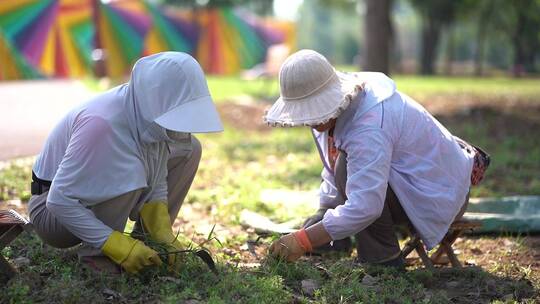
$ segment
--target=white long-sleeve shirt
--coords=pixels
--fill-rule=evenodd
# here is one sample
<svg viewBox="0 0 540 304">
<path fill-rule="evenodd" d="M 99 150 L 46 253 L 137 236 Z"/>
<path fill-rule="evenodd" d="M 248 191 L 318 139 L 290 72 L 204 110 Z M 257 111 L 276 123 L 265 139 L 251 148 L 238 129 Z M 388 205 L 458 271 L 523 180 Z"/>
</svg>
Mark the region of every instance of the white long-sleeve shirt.
<svg viewBox="0 0 540 304">
<path fill-rule="evenodd" d="M 46 202 L 48 210 L 72 233 L 84 242 L 96 248 L 101 248 L 112 232 L 111 228 L 106 225 L 95 216 L 90 208 L 95 205 L 132 191 L 142 188 L 142 193 L 137 204 L 158 200 L 167 200 L 167 162 L 170 156 L 170 151 L 175 151 L 179 143 L 169 137 L 164 127 L 156 123 L 156 119 L 167 113 L 171 112 L 198 98 L 210 96 L 204 77 L 195 77 L 200 68 L 189 55 L 175 52 L 165 52 L 140 59 L 133 69 L 130 82 L 112 89 L 75 108 L 60 121 L 49 136 L 33 167 L 34 172 L 38 178 L 52 182 Z"/>
<path fill-rule="evenodd" d="M 325 228 L 334 240 L 341 239 L 354 234 L 364 229 L 379 217 L 383 209 L 388 183 L 392 188 L 406 213 L 428 248 L 432 248 L 438 244 L 464 203 L 469 190 L 473 156 L 462 150 L 449 131 L 420 105 L 409 97 L 395 90 L 395 86 L 392 80 L 380 73 L 356 73 L 357 77 L 361 78 L 366 82 L 365 89 L 338 118 L 334 131 L 334 140 L 336 147 L 347 154 L 347 181 L 345 190 L 348 200 L 344 202 L 336 188 L 333 171 L 328 164 L 327 145 L 328 133 L 313 131 L 324 165 L 320 190 L 320 203 L 322 207 L 333 208 L 327 211 L 322 221 Z"/>
</svg>

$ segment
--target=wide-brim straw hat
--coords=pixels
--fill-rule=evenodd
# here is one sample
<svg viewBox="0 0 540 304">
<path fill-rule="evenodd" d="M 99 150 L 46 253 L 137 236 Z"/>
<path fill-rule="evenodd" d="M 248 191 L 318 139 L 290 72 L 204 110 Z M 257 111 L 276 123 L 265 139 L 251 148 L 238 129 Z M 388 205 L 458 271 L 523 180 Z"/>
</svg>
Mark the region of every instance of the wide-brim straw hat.
<svg viewBox="0 0 540 304">
<path fill-rule="evenodd" d="M 325 123 L 341 114 L 362 89 L 362 82 L 357 78 L 349 74 L 336 71 L 324 56 L 312 50 L 300 50 L 287 58 L 280 69 L 279 80 L 281 93 L 280 97 L 266 113 L 264 117 L 265 122 L 272 126 L 288 127 L 301 126 L 313 126 Z"/>
</svg>

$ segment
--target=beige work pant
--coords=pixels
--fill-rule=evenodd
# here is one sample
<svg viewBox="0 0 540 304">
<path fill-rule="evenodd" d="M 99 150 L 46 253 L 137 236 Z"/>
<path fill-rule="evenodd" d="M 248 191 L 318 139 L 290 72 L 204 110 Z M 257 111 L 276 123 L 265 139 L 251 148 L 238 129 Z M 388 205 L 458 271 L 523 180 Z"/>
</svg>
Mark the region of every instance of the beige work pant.
<svg viewBox="0 0 540 304">
<path fill-rule="evenodd" d="M 174 151 L 167 164 L 168 172 L 168 209 L 172 224 L 176 218 L 197 171 L 201 155 L 201 146 L 198 140 L 192 135 L 192 151 L 189 155 L 175 156 Z M 67 248 L 80 244 L 81 240 L 76 237 L 63 226 L 46 207 L 46 202 L 48 190 L 40 195 L 33 195 L 29 201 L 28 206 L 30 219 L 36 232 L 45 243 L 58 248 Z M 133 214 L 137 215 L 144 202 L 139 202 L 143 189 L 137 189 L 91 207 L 96 217 L 115 231 L 124 231 L 128 217 L 134 218 Z M 101 250 L 83 244 L 78 251 L 79 257 L 101 255 Z"/>
<path fill-rule="evenodd" d="M 409 229 L 415 229 L 403 209 L 399 200 L 390 186 L 388 185 L 383 211 L 380 217 L 362 231 L 358 232 L 355 236 L 357 252 L 359 261 L 365 263 L 382 263 L 398 258 L 401 252 L 398 239 L 394 230 L 395 226 L 404 226 Z M 340 151 L 335 166 L 335 179 L 337 188 L 343 198 L 347 199 L 345 190 L 347 179 L 347 170 L 346 153 Z M 455 219 L 461 218 L 468 204 L 468 195 L 466 201 Z"/>
</svg>

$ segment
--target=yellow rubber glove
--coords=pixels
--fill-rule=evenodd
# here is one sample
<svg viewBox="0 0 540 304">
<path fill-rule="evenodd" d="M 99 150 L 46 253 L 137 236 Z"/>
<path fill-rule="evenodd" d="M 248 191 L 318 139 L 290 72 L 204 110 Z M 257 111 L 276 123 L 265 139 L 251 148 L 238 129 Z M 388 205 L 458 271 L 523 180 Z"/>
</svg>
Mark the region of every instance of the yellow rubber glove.
<svg viewBox="0 0 540 304">
<path fill-rule="evenodd" d="M 170 246 L 168 250 L 170 252 L 184 249 L 184 247 L 173 232 L 169 214 L 168 213 L 168 207 L 167 202 L 159 201 L 145 203 L 140 212 L 140 219 L 145 232 L 149 233 L 151 238 L 156 241 Z M 180 265 L 177 263 L 176 254 L 169 254 L 168 259 L 169 265 L 178 270 Z"/>
<path fill-rule="evenodd" d="M 151 265 L 161 266 L 162 262 L 158 255 L 158 253 L 145 245 L 140 241 L 132 238 L 117 231 L 113 231 L 105 243 L 102 248 L 102 252 L 116 263 L 118 264 L 128 272 L 133 274 L 137 273 L 146 266 L 153 266 Z"/>
<path fill-rule="evenodd" d="M 290 262 L 294 261 L 298 259 L 306 253 L 312 251 L 312 246 L 310 241 L 304 229 L 288 234 L 273 242 L 269 249 L 271 255 L 275 257 L 279 257 L 284 259 Z"/>
</svg>

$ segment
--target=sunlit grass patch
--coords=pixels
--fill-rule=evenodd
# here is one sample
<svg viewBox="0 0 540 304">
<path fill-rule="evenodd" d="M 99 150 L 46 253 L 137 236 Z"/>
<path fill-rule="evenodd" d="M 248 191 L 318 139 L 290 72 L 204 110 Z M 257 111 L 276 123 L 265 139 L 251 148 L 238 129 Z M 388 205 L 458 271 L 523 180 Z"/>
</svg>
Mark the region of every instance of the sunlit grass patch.
<svg viewBox="0 0 540 304">
<path fill-rule="evenodd" d="M 28 200 L 31 195 L 30 192 L 31 168 L 34 158 L 30 157 L 31 158 L 23 158 L 12 161 L 0 162 L 0 201 L 12 199 L 17 199 Z"/>
<path fill-rule="evenodd" d="M 320 180 L 321 165 L 309 129 L 279 129 L 272 132 L 262 133 L 243 131 L 227 128 L 225 132 L 221 134 L 199 136 L 203 146 L 203 159 L 194 184 L 195 189 L 190 192 L 190 200 L 219 206 L 218 211 L 225 216 L 238 216 L 241 210 L 245 208 L 284 220 L 300 216 L 294 209 L 279 208 L 281 204 L 265 204 L 261 197 L 265 190 L 271 189 L 312 190 L 317 187 Z M 307 209 L 305 215 L 314 210 L 318 202 L 314 201 Z"/>
<path fill-rule="evenodd" d="M 535 78 L 527 79 L 520 79 L 504 77 L 490 78 L 456 77 L 433 76 L 397 75 L 394 79 L 399 90 L 422 101 L 427 98 L 434 97 L 441 95 L 453 95 L 471 98 L 495 98 L 500 99 L 507 98 L 513 100 L 518 99 L 535 102 L 540 102 L 538 98 L 540 95 L 540 80 Z"/>
<path fill-rule="evenodd" d="M 536 78 L 527 78 L 493 77 L 494 78 L 431 76 L 403 75 L 391 75 L 398 89 L 403 92 L 423 102 L 433 98 L 444 96 L 451 96 L 465 98 L 487 99 L 491 98 L 499 100 L 506 99 L 513 101 L 519 101 L 540 102 L 540 80 Z M 210 91 L 215 100 L 219 102 L 240 95 L 250 95 L 260 99 L 268 99 L 272 101 L 279 95 L 279 86 L 277 78 L 249 80 L 243 79 L 238 76 L 207 76 Z M 354 67 L 347 67 L 347 71 L 356 71 Z"/>
</svg>

